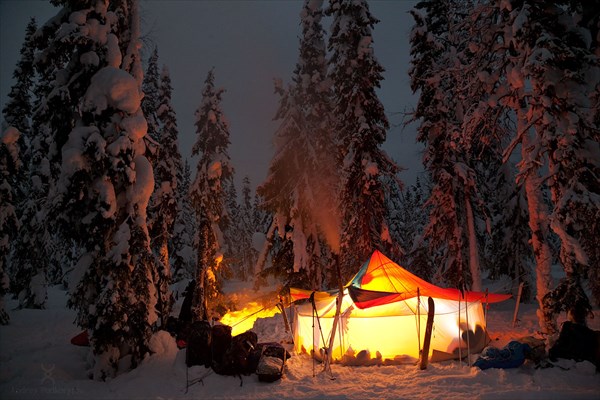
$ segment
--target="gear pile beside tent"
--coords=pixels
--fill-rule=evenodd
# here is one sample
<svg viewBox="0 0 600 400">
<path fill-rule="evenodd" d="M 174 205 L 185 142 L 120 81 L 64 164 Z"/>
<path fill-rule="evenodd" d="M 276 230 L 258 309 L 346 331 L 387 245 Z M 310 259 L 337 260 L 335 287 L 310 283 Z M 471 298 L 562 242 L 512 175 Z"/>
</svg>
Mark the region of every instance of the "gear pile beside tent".
<svg viewBox="0 0 600 400">
<path fill-rule="evenodd" d="M 419 358 L 424 337 L 428 311 L 428 296 L 435 301 L 434 325 L 428 354 L 432 362 L 458 358 L 469 353 L 479 353 L 489 342 L 483 304 L 508 300 L 512 295 L 490 294 L 483 292 L 462 292 L 456 289 L 440 288 L 415 276 L 376 250 L 347 285 L 343 289 L 342 303 L 334 339 L 329 356 L 333 359 L 348 365 L 369 364 L 391 364 L 412 361 Z M 314 354 L 318 357 L 323 349 L 328 347 L 336 313 L 336 302 L 340 291 L 316 292 L 293 288 L 289 291 L 296 306 L 294 341 L 296 351 Z"/>
</svg>

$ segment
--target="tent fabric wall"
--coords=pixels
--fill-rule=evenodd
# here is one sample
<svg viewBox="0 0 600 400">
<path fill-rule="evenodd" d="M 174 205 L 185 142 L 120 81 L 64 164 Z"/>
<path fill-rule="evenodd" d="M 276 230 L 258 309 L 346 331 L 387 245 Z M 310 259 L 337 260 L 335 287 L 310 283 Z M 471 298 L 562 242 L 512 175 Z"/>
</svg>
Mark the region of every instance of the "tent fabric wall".
<svg viewBox="0 0 600 400">
<path fill-rule="evenodd" d="M 368 350 L 371 358 L 381 357 L 382 361 L 408 357 L 416 359 L 419 357 L 420 343 L 423 343 L 427 313 L 426 299 L 422 298 L 418 314 L 417 309 L 418 298 L 413 298 L 403 301 L 362 310 L 356 307 L 346 291 L 343 299 L 339 329 L 335 337 L 332 353 L 333 360 L 343 361 L 345 354 L 356 356 L 362 350 Z M 480 352 L 489 340 L 485 328 L 482 302 L 460 303 L 460 332 L 459 328 L 459 301 L 435 299 L 434 328 L 431 341 L 430 356 L 435 351 L 449 353 L 457 358 L 459 344 L 464 355 L 467 349 L 466 334 L 470 335 L 470 343 L 471 352 Z M 297 305 L 295 319 L 295 350 L 300 353 L 305 352 L 311 354 L 313 349 L 320 349 L 328 345 L 335 314 L 336 296 L 330 299 L 316 302 L 316 312 L 314 319 L 312 303 Z M 467 311 L 469 320 L 467 330 Z M 320 316 L 317 322 L 316 315 Z"/>
<path fill-rule="evenodd" d="M 460 352 L 466 353 L 468 345 L 472 353 L 481 351 L 489 341 L 486 328 L 482 302 L 491 303 L 507 300 L 511 295 L 463 291 L 455 289 L 438 287 L 415 276 L 376 250 L 346 286 L 342 298 L 341 316 L 331 355 L 334 360 L 343 360 L 347 355 L 355 356 L 364 349 L 368 351 L 371 359 L 379 357 L 383 360 L 407 357 L 418 358 L 421 344 L 424 338 L 427 315 L 427 296 L 432 297 L 435 302 L 434 323 L 429 355 L 436 353 L 445 359 L 458 358 Z M 317 292 L 293 288 L 289 291 L 293 301 L 297 301 L 295 321 L 295 346 L 297 352 L 312 353 L 313 349 L 321 349 L 328 345 L 336 310 L 337 291 Z"/>
</svg>

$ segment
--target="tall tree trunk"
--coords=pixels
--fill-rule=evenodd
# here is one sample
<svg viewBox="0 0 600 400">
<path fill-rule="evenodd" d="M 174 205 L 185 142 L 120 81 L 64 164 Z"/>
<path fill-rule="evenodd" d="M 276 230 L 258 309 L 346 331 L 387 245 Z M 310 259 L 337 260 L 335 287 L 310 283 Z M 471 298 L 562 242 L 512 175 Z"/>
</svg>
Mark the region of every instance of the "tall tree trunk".
<svg viewBox="0 0 600 400">
<path fill-rule="evenodd" d="M 169 259 L 168 242 L 166 238 L 166 233 L 163 233 L 160 238 L 159 253 L 158 257 L 159 261 L 158 266 L 158 279 L 157 286 L 158 294 L 157 298 L 158 302 L 157 307 L 160 319 L 161 327 L 165 328 L 171 309 L 171 298 L 169 285 L 171 281 L 171 275 Z"/>
<path fill-rule="evenodd" d="M 210 230 L 210 222 L 204 220 L 199 223 L 198 232 L 198 240 L 196 244 L 198 251 L 197 263 L 195 271 L 195 281 L 194 294 L 192 300 L 192 321 L 208 320 L 207 300 L 206 275 L 209 264 L 205 249 L 209 247 L 209 242 L 208 238 L 211 233 Z"/>
<path fill-rule="evenodd" d="M 482 285 L 480 269 L 480 263 L 477 242 L 473 212 L 470 198 L 467 193 L 465 197 L 465 202 L 469 239 L 469 265 L 472 281 L 471 290 L 476 291 L 482 291 Z"/>
<path fill-rule="evenodd" d="M 549 232 L 549 213 L 542 197 L 542 181 L 537 171 L 523 171 L 527 164 L 522 162 L 530 157 L 528 153 L 530 146 L 533 144 L 528 132 L 524 132 L 522 138 L 522 160 L 519 164 L 520 172 L 525 174 L 525 190 L 527 199 L 529 215 L 529 224 L 532 234 L 532 239 L 531 239 L 536 266 L 536 282 L 537 292 L 536 296 L 539 306 L 537 314 L 541 330 L 549 335 L 553 335 L 558 331 L 557 326 L 556 319 L 547 317 L 548 314 L 543 312 L 544 308 L 542 300 L 547 293 L 552 289 L 552 282 L 551 271 L 552 255 L 548 240 Z M 525 110 L 521 109 L 518 112 L 518 117 L 517 132 L 523 132 L 527 124 Z"/>
</svg>

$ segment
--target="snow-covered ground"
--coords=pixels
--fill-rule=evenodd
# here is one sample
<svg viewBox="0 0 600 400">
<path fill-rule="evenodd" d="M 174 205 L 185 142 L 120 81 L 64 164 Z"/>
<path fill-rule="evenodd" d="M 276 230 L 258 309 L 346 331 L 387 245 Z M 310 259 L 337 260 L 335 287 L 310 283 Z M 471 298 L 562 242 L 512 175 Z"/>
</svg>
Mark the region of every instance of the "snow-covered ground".
<svg viewBox="0 0 600 400">
<path fill-rule="evenodd" d="M 73 323 L 75 313 L 65 307 L 66 293 L 58 288 L 50 288 L 48 310 L 14 310 L 10 312 L 12 324 L 0 327 L 0 399 L 11 399 L 269 399 L 287 398 L 308 399 L 381 399 L 385 398 L 402 399 L 477 399 L 600 399 L 600 377 L 591 363 L 559 360 L 560 368 L 535 369 L 534 365 L 528 363 L 516 369 L 491 369 L 483 371 L 456 361 L 430 364 L 423 372 L 413 365 L 355 367 L 332 365 L 333 379 L 323 373 L 320 365 L 314 366 L 307 355 L 295 355 L 288 361 L 283 379 L 274 383 L 260 383 L 256 375 L 244 376 L 241 386 L 239 378 L 210 374 L 200 383 L 191 386 L 186 394 L 185 350 L 178 350 L 173 339 L 163 331 L 153 338 L 153 355 L 149 357 L 136 369 L 106 382 L 91 381 L 86 375 L 88 348 L 72 346 L 69 340 L 80 331 Z M 537 327 L 534 304 L 521 305 L 518 326 L 512 329 L 514 299 L 491 306 L 487 324 L 494 346 L 501 347 L 513 339 L 535 334 Z M 285 331 L 280 314 L 274 317 L 257 320 L 254 328 L 260 341 L 289 341 L 291 335 Z M 193 367 L 188 371 L 190 379 L 200 377 L 210 371 L 202 367 Z M 596 318 L 590 320 L 590 327 L 600 330 L 600 310 L 595 310 Z M 9 300 L 7 310 L 13 309 L 17 304 Z"/>
</svg>

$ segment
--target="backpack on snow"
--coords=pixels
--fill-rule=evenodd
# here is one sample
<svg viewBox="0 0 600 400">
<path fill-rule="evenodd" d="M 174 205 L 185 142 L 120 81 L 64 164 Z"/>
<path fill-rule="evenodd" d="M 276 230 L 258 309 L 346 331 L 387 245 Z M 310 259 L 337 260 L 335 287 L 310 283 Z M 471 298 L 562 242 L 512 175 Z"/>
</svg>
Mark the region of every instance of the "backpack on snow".
<svg viewBox="0 0 600 400">
<path fill-rule="evenodd" d="M 551 361 L 555 361 L 559 358 L 572 359 L 579 361 L 585 360 L 589 361 L 595 365 L 597 370 L 600 370 L 600 331 L 596 331 L 591 329 L 586 326 L 569 321 L 565 321 L 562 326 L 558 339 L 554 345 L 549 351 L 549 357 Z"/>
<path fill-rule="evenodd" d="M 251 354 L 256 347 L 258 342 L 258 338 L 256 333 L 250 330 L 235 336 L 231 339 L 231 343 L 224 355 L 220 363 L 213 363 L 213 370 L 217 373 L 223 375 L 248 375 L 254 371 L 251 364 Z"/>
<path fill-rule="evenodd" d="M 261 355 L 256 370 L 260 382 L 274 382 L 282 378 L 285 362 L 290 356 L 286 349 L 278 343 L 267 343 L 262 344 Z"/>
<path fill-rule="evenodd" d="M 213 325 L 211 335 L 212 366 L 215 371 L 222 365 L 224 355 L 227 351 L 231 345 L 232 339 L 232 327 L 227 325 Z"/>
<path fill-rule="evenodd" d="M 186 353 L 186 364 L 188 368 L 195 365 L 203 365 L 207 368 L 211 366 L 212 362 L 211 341 L 211 324 L 207 321 L 196 321 L 191 325 L 187 342 Z"/>
</svg>

